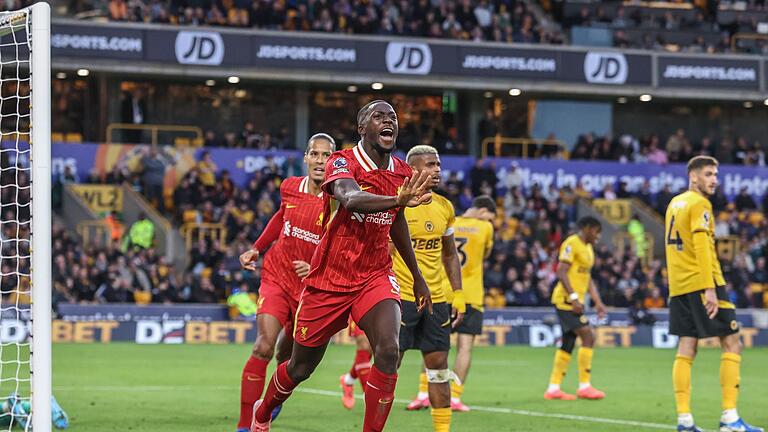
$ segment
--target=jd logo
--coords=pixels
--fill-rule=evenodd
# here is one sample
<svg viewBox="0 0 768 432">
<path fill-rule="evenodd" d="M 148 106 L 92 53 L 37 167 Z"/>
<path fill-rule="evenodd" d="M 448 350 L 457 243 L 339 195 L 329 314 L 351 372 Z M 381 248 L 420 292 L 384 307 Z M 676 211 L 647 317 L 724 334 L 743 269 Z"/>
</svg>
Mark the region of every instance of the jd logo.
<svg viewBox="0 0 768 432">
<path fill-rule="evenodd" d="M 425 75 L 430 74 L 432 63 L 432 54 L 429 45 L 425 43 L 401 42 L 391 42 L 387 45 L 386 54 L 386 64 L 389 72 L 395 74 L 402 74 Z"/>
<path fill-rule="evenodd" d="M 584 65 L 584 75 L 588 83 L 607 84 L 623 84 L 627 81 L 628 69 L 626 57 L 622 53 L 600 52 L 590 52 L 585 56 Z"/>
<path fill-rule="evenodd" d="M 182 64 L 209 65 L 221 65 L 224 56 L 225 46 L 220 33 L 199 31 L 180 31 L 177 35 L 175 43 L 175 53 L 177 61 Z"/>
</svg>

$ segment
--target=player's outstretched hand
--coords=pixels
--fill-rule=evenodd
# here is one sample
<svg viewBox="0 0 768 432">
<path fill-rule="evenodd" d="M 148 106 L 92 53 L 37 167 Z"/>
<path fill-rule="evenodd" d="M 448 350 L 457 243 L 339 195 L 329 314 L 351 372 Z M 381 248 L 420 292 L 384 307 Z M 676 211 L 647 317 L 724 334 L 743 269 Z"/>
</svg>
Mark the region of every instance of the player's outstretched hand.
<svg viewBox="0 0 768 432">
<path fill-rule="evenodd" d="M 714 319 L 718 313 L 719 307 L 716 292 L 714 288 L 709 288 L 711 289 L 706 289 L 704 294 L 705 300 L 705 308 L 710 319 Z"/>
<path fill-rule="evenodd" d="M 572 303 L 573 314 L 574 313 L 578 315 L 579 315 L 583 314 L 584 310 L 583 306 L 578 300 L 574 300 Z"/>
<path fill-rule="evenodd" d="M 415 300 L 417 307 L 417 311 L 421 312 L 426 307 L 430 315 L 433 313 L 432 299 L 430 291 L 426 284 L 425 280 L 422 278 L 417 278 L 414 282 L 413 289 Z"/>
<path fill-rule="evenodd" d="M 607 311 L 606 306 L 602 303 L 601 302 L 596 304 L 596 310 L 600 319 L 605 318 L 607 315 Z"/>
<path fill-rule="evenodd" d="M 306 262 L 299 260 L 295 260 L 297 261 L 293 261 L 294 269 L 297 274 L 301 280 L 302 279 L 305 278 L 308 274 L 310 270 L 310 264 Z"/>
<path fill-rule="evenodd" d="M 426 171 L 416 172 L 418 171 L 413 171 L 411 178 L 406 178 L 397 197 L 397 202 L 398 206 L 416 207 L 431 200 L 432 196 L 431 192 L 429 192 L 429 187 L 431 183 L 431 174 Z"/>
<path fill-rule="evenodd" d="M 256 269 L 256 262 L 259 257 L 259 251 L 251 249 L 241 254 L 239 258 L 240 262 L 242 268 L 253 271 L 257 270 Z"/>
</svg>

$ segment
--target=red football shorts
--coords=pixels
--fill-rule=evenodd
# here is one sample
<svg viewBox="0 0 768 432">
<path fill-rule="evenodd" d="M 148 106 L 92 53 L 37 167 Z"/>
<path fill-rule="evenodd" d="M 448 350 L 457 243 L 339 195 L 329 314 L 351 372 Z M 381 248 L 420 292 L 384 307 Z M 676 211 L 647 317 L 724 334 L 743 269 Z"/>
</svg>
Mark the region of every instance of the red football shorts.
<svg viewBox="0 0 768 432">
<path fill-rule="evenodd" d="M 258 307 L 257 314 L 268 314 L 278 319 L 280 323 L 284 325 L 286 331 L 290 331 L 298 305 L 298 299 L 289 294 L 288 291 L 279 286 L 269 282 L 262 282 L 259 291 Z"/>
<path fill-rule="evenodd" d="M 301 345 L 309 347 L 315 347 L 324 345 L 337 333 L 348 326 L 351 315 L 352 321 L 357 322 L 376 305 L 384 300 L 391 299 L 400 303 L 399 287 L 396 282 L 394 274 L 390 273 L 371 279 L 359 290 L 351 292 L 333 292 L 320 290 L 307 286 L 302 293 L 297 312 L 294 333 L 294 340 Z"/>
</svg>

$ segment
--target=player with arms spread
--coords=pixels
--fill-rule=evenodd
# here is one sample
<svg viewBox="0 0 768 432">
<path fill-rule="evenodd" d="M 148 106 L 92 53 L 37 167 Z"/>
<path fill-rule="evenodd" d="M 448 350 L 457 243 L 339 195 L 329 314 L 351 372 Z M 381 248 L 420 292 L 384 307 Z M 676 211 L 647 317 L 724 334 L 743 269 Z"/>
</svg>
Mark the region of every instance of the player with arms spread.
<svg viewBox="0 0 768 432">
<path fill-rule="evenodd" d="M 595 217 L 585 216 L 577 222 L 579 232 L 568 237 L 561 245 L 557 272 L 558 282 L 552 294 L 551 301 L 555 306 L 562 330 L 561 346 L 556 352 L 549 386 L 544 395 L 545 399 L 573 400 L 577 397 L 585 399 L 603 399 L 605 394 L 590 385 L 591 368 L 595 338 L 584 311 L 585 294 L 589 291 L 599 316 L 605 316 L 606 311 L 590 274 L 594 263 L 594 254 L 593 245 L 599 240 L 602 228 L 600 223 Z M 577 337 L 582 340 L 578 355 L 579 387 L 576 396 L 562 392 L 560 387 L 569 365 Z"/>
<path fill-rule="evenodd" d="M 679 336 L 678 348 L 673 367 L 673 384 L 678 415 L 678 431 L 693 432 L 702 431 L 695 424 L 690 408 L 692 364 L 697 352 L 698 341 L 702 338 L 719 337 L 722 349 L 720 368 L 720 380 L 722 395 L 722 413 L 719 428 L 720 432 L 763 432 L 762 428 L 754 427 L 743 421 L 738 414 L 737 407 L 740 380 L 741 344 L 734 305 L 728 301 L 723 273 L 716 254 L 714 232 L 715 225 L 711 204 L 708 197 L 713 195 L 718 185 L 718 161 L 710 156 L 697 156 L 688 161 L 689 190 L 673 198 L 668 206 L 665 217 L 666 237 L 665 248 L 670 291 L 669 312 L 669 333 Z"/>
<path fill-rule="evenodd" d="M 323 185 L 326 220 L 323 235 L 312 259 L 310 273 L 304 280 L 304 286 L 295 319 L 294 344 L 290 360 L 279 365 L 269 382 L 264 398 L 255 403 L 251 431 L 256 432 L 270 431 L 270 412 L 286 400 L 297 386 L 311 375 L 322 359 L 329 341 L 334 334 L 347 327 L 349 316 L 365 331 L 374 353 L 374 363 L 369 374 L 365 396 L 364 432 L 382 431 L 393 403 L 399 350 L 398 337 L 401 317 L 399 287 L 391 269 L 388 242 L 389 236 L 404 259 L 414 280 L 414 293 L 420 308 L 432 309 L 430 292 L 419 270 L 411 244 L 407 221 L 403 215 L 403 207 L 419 205 L 431 199 L 429 172 L 416 173 L 403 161 L 393 156 L 398 130 L 397 116 L 392 106 L 385 101 L 374 101 L 362 107 L 357 116 L 358 130 L 362 140 L 354 148 L 333 153 L 328 161 Z"/>
<path fill-rule="evenodd" d="M 259 289 L 259 305 L 257 319 L 258 334 L 252 352 L 243 370 L 241 381 L 240 417 L 237 426 L 237 432 L 248 431 L 251 421 L 253 404 L 260 398 L 264 387 L 267 366 L 273 355 L 280 331 L 285 328 L 285 336 L 278 352 L 277 361 L 281 363 L 289 358 L 292 341 L 293 317 L 296 311 L 302 287 L 301 279 L 307 275 L 310 261 L 322 233 L 323 203 L 321 185 L 324 180 L 325 166 L 328 158 L 335 149 L 335 142 L 331 136 L 320 132 L 309 139 L 304 157 L 308 175 L 303 177 L 291 177 L 284 180 L 280 186 L 281 205 L 251 249 L 243 253 L 239 258 L 244 269 L 255 270 L 256 261 L 263 251 L 272 245 L 264 257 L 261 285 Z"/>
<path fill-rule="evenodd" d="M 393 269 L 401 286 L 402 310 L 402 325 L 400 329 L 400 339 L 401 361 L 406 350 L 416 349 L 421 350 L 428 382 L 429 398 L 432 408 L 433 427 L 436 432 L 448 432 L 451 424 L 450 387 L 449 382 L 452 376 L 448 366 L 448 354 L 450 347 L 451 315 L 456 316 L 453 326 L 460 324 L 466 309 L 461 282 L 461 269 L 454 238 L 455 213 L 451 202 L 442 196 L 434 194 L 431 201 L 416 208 L 408 208 L 404 212 L 412 238 L 413 247 L 419 267 L 431 291 L 434 314 L 427 314 L 424 310 L 419 311 L 415 301 L 413 279 L 400 253 L 393 253 Z M 412 148 L 406 156 L 406 161 L 414 170 L 430 173 L 432 190 L 440 183 L 441 163 L 437 150 L 430 146 L 420 145 Z M 442 285 L 446 274 L 450 284 L 449 288 L 454 293 L 452 305 L 448 303 Z"/>
</svg>

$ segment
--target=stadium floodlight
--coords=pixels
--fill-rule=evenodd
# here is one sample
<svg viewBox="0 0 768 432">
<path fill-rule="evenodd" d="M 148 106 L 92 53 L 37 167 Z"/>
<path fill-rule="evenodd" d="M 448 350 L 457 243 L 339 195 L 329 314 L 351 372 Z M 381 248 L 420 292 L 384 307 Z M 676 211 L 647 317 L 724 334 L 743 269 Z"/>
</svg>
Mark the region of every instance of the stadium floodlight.
<svg viewBox="0 0 768 432">
<path fill-rule="evenodd" d="M 652 96 L 649 94 L 644 94 L 639 97 L 640 101 L 644 102 L 648 102 L 652 100 Z"/>
<path fill-rule="evenodd" d="M 236 76 L 231 76 L 227 78 L 228 83 L 233 84 L 237 84 L 240 82 L 240 78 Z"/>
<path fill-rule="evenodd" d="M 768 106 L 768 98 L 764 100 L 764 105 Z"/>
<path fill-rule="evenodd" d="M 205 85 L 209 87 L 211 87 L 215 85 L 216 84 L 215 80 L 211 79 L 209 79 L 205 81 Z"/>
<path fill-rule="evenodd" d="M 354 93 L 358 91 L 358 87 L 355 85 L 350 85 L 347 87 L 347 91 L 351 93 Z"/>
<path fill-rule="evenodd" d="M 517 88 L 513 88 L 508 91 L 510 96 L 519 96 L 522 94 L 522 90 L 521 90 Z"/>
<path fill-rule="evenodd" d="M 88 69 L 83 68 L 77 70 L 77 75 L 81 77 L 85 77 L 89 76 L 90 72 Z"/>
<path fill-rule="evenodd" d="M 383 83 L 379 82 L 375 82 L 371 84 L 371 88 L 374 90 L 382 90 L 384 87 Z"/>
<path fill-rule="evenodd" d="M 628 101 L 626 97 L 619 97 L 618 99 L 617 97 L 617 102 L 620 104 L 626 104 Z"/>
<path fill-rule="evenodd" d="M 487 98 L 492 98 L 493 96 L 493 92 L 489 91 L 485 91 L 487 92 L 484 92 L 484 97 Z"/>
<path fill-rule="evenodd" d="M 56 74 L 56 78 L 62 80 L 66 79 L 67 78 L 67 74 L 64 72 L 59 72 Z"/>
<path fill-rule="evenodd" d="M 751 109 L 753 106 L 753 102 L 751 101 L 746 101 L 743 103 L 743 107 L 747 109 Z"/>
<path fill-rule="evenodd" d="M 31 400 L 31 419 L 26 430 L 49 432 L 51 428 L 51 381 L 52 377 L 51 354 L 51 228 L 51 135 L 50 120 L 51 98 L 50 37 L 50 6 L 43 1 L 30 7 L 15 11 L 0 13 L 0 78 L 3 85 L 0 97 L 4 107 L 14 107 L 0 118 L 0 154 L 15 164 L 1 169 L 13 170 L 16 193 L 10 195 L 15 202 L 2 203 L 17 208 L 16 214 L 3 214 L 2 224 L 14 224 L 17 238 L 2 244 L 2 254 L 5 259 L 13 259 L 18 264 L 2 278 L 14 281 L 12 289 L 0 292 L 3 298 L 2 318 L 32 324 L 20 328 L 16 336 L 0 342 L 1 374 L 0 381 L 19 395 L 17 401 L 22 407 Z"/>
</svg>

